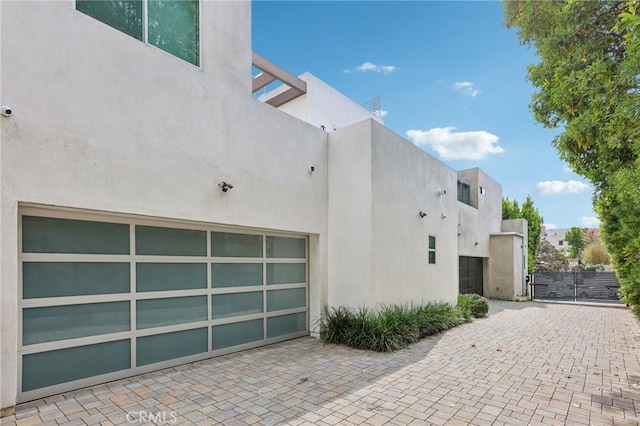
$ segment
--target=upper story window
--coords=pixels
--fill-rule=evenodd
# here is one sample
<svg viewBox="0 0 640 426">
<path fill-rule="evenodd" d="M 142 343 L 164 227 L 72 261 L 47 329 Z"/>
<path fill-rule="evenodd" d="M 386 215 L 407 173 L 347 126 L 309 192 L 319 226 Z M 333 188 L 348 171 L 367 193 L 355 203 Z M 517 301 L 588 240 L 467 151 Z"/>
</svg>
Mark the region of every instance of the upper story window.
<svg viewBox="0 0 640 426">
<path fill-rule="evenodd" d="M 76 9 L 130 36 L 154 46 L 199 67 L 199 0 L 76 0 Z"/>
<path fill-rule="evenodd" d="M 458 201 L 462 202 L 468 205 L 471 205 L 471 194 L 470 185 L 467 184 L 459 181 L 457 183 L 457 197 Z"/>
</svg>

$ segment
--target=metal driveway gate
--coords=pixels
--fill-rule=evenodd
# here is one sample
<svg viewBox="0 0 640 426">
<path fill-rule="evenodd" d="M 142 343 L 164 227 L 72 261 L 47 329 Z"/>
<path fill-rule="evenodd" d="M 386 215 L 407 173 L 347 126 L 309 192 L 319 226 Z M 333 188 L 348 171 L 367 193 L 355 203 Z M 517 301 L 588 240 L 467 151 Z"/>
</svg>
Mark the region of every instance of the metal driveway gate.
<svg viewBox="0 0 640 426">
<path fill-rule="evenodd" d="M 531 284 L 533 298 L 539 299 L 560 300 L 590 300 L 619 302 L 618 294 L 619 284 L 614 272 L 584 271 L 571 271 L 569 272 L 538 272 L 533 275 L 533 281 Z"/>
<path fill-rule="evenodd" d="M 68 211 L 22 208 L 20 212 L 19 284 L 19 400 L 23 401 L 146 372 L 308 334 L 308 289 L 307 236 L 223 228 L 186 222 L 134 218 L 104 214 L 87 214 Z"/>
</svg>

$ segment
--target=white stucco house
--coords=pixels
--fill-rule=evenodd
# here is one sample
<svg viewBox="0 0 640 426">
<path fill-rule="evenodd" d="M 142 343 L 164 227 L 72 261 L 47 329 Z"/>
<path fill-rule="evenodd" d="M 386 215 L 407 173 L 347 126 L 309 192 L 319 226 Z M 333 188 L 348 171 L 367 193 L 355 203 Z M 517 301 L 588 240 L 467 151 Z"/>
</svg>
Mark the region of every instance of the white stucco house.
<svg viewBox="0 0 640 426">
<path fill-rule="evenodd" d="M 308 73 L 296 78 L 251 51 L 251 3 L 221 1 L 139 2 L 62 0 L 58 1 L 6 1 L 0 2 L 1 44 L 0 255 L 0 404 L 5 414 L 17 403 L 153 370 L 314 333 L 323 306 L 351 306 L 440 300 L 454 302 L 458 292 L 477 291 L 491 297 L 510 298 L 523 293 L 526 267 L 526 223 L 501 220 L 501 186 L 479 169 L 455 171 L 383 126 L 380 119 Z M 257 99 L 252 94 L 277 79 L 286 85 Z M 253 65 L 264 71 L 252 80 Z"/>
</svg>

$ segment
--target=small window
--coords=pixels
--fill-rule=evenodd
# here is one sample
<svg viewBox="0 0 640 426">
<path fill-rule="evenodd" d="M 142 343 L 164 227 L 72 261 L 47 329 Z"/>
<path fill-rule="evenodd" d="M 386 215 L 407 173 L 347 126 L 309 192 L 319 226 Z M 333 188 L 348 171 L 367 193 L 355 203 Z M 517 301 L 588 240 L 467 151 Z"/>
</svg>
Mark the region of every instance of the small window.
<svg viewBox="0 0 640 426">
<path fill-rule="evenodd" d="M 559 240 L 558 243 L 559 246 L 563 246 L 564 241 L 563 240 Z"/>
<path fill-rule="evenodd" d="M 199 0 L 76 0 L 76 10 L 77 10 L 114 28 L 132 37 L 145 42 L 199 67 Z"/>
<path fill-rule="evenodd" d="M 459 181 L 457 183 L 457 197 L 458 201 L 462 202 L 468 205 L 471 205 L 471 196 L 470 185 L 467 184 Z"/>
<path fill-rule="evenodd" d="M 436 262 L 436 237 L 434 236 L 429 236 L 429 245 L 428 254 L 429 264 L 435 264 Z"/>
</svg>

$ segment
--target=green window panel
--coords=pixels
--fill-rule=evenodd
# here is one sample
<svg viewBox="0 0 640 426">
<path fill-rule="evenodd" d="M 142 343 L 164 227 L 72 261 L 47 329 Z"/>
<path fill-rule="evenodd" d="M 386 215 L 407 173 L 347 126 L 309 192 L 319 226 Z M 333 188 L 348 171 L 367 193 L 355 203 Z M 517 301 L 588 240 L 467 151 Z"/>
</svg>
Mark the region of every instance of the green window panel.
<svg viewBox="0 0 640 426">
<path fill-rule="evenodd" d="M 121 224 L 42 217 L 22 216 L 22 252 L 27 253 L 66 253 L 89 254 L 129 254 L 129 225 Z"/>
<path fill-rule="evenodd" d="M 234 323 L 216 326 L 212 327 L 212 344 L 213 350 L 216 350 L 239 345 L 263 340 L 263 319 L 256 319 L 258 320 L 253 320 Z"/>
<path fill-rule="evenodd" d="M 235 287 L 242 286 L 254 286 L 263 284 L 263 263 L 216 263 L 212 265 L 212 284 L 213 288 Z"/>
<path fill-rule="evenodd" d="M 228 294 L 212 295 L 212 315 L 214 319 L 221 318 L 259 313 L 263 313 L 263 292 L 234 293 Z"/>
<path fill-rule="evenodd" d="M 76 7 L 77 10 L 114 28 L 130 36 L 142 41 L 143 39 L 143 23 L 142 0 L 76 0 Z"/>
<path fill-rule="evenodd" d="M 149 0 L 148 5 L 148 43 L 157 47 L 194 65 L 199 66 L 199 0 L 180 0 L 176 1 L 164 0 Z"/>
<path fill-rule="evenodd" d="M 267 338 L 272 338 L 304 331 L 307 331 L 306 316 L 305 312 L 286 315 L 267 318 Z"/>
<path fill-rule="evenodd" d="M 297 289 L 273 290 L 267 292 L 267 311 L 271 312 L 280 310 L 297 308 L 306 306 L 306 288 L 295 288 Z"/>
<path fill-rule="evenodd" d="M 306 283 L 306 264 L 302 263 L 274 263 L 272 264 L 267 264 L 267 284 Z"/>
<path fill-rule="evenodd" d="M 23 299 L 55 297 L 125 293 L 130 292 L 130 263 L 90 262 L 23 262 Z"/>
<path fill-rule="evenodd" d="M 266 236 L 266 252 L 268 258 L 306 258 L 306 240 L 301 238 L 278 237 Z"/>
<path fill-rule="evenodd" d="M 207 252 L 206 243 L 206 231 L 170 228 L 146 226 L 137 225 L 135 228 L 136 236 L 136 254 L 141 255 L 191 256 L 206 256 Z"/>
<path fill-rule="evenodd" d="M 136 291 L 141 292 L 179 290 L 198 289 L 203 289 L 207 287 L 207 264 L 182 263 L 136 263 Z"/>
<path fill-rule="evenodd" d="M 190 297 L 138 300 L 136 304 L 136 309 L 137 329 L 142 329 L 207 320 L 207 296 L 190 296 Z"/>
<path fill-rule="evenodd" d="M 214 257 L 262 257 L 262 236 L 257 235 L 230 233 L 216 232 L 211 232 L 211 255 Z"/>
<path fill-rule="evenodd" d="M 130 368 L 130 339 L 115 341 L 24 355 L 22 359 L 22 391 L 24 392 L 36 389 L 123 370 Z"/>
<path fill-rule="evenodd" d="M 130 330 L 130 306 L 128 301 L 122 302 L 112 302 L 29 308 L 23 308 L 23 344 L 27 345 L 39 343 L 126 331 Z"/>
<path fill-rule="evenodd" d="M 137 338 L 137 366 L 141 366 L 197 354 L 207 352 L 208 350 L 208 328 L 200 328 L 198 329 L 174 332 Z"/>
</svg>

